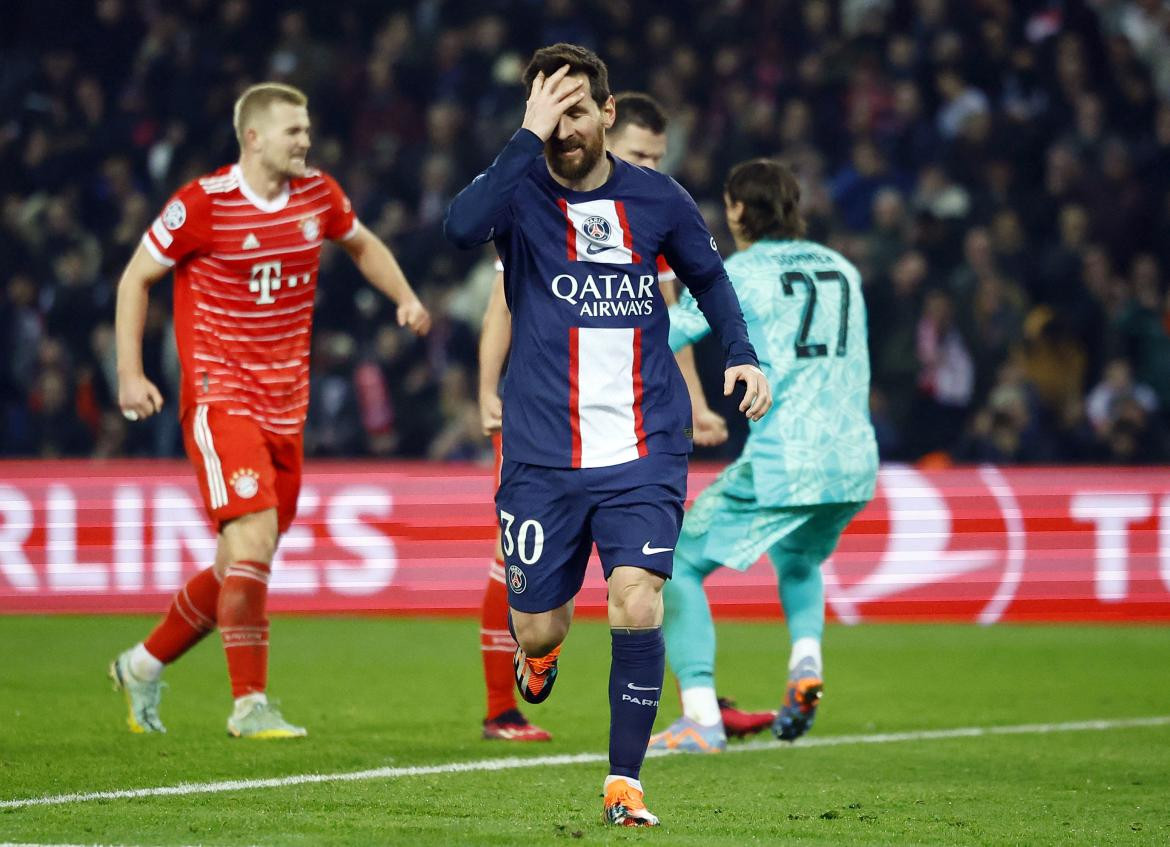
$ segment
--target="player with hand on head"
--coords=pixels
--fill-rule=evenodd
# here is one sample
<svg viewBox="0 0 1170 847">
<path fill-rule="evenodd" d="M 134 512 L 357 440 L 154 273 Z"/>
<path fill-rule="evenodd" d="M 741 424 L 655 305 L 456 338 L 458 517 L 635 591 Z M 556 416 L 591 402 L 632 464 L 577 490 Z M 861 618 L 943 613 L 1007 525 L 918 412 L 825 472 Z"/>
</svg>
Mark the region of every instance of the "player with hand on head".
<svg viewBox="0 0 1170 847">
<path fill-rule="evenodd" d="M 459 247 L 470 248 L 493 240 L 505 267 L 505 292 L 512 319 L 513 339 L 503 402 L 504 461 L 497 498 L 516 651 L 515 670 L 522 697 L 535 704 L 547 698 L 556 679 L 558 649 L 566 636 L 593 543 L 597 544 L 608 584 L 612 655 L 610 682 L 610 772 L 604 783 L 604 820 L 619 826 L 657 825 L 658 819 L 646 809 L 639 777 L 661 690 L 665 659 L 661 589 L 669 574 L 686 492 L 686 464 L 691 445 L 688 396 L 667 342 L 669 328 L 657 282 L 656 256 L 664 254 L 714 327 L 726 353 L 725 393 L 744 381 L 743 413 L 759 420 L 771 406 L 770 390 L 748 340 L 743 318 L 714 243 L 691 197 L 670 178 L 627 163 L 605 152 L 605 136 L 616 115 L 604 64 L 591 50 L 560 43 L 537 51 L 523 76 L 529 94 L 523 124 L 492 164 L 457 196 L 448 209 L 444 231 Z"/>
<path fill-rule="evenodd" d="M 507 594 L 500 534 L 497 530 L 495 557 L 481 608 L 481 649 L 489 709 L 483 724 L 484 738 L 521 741 L 550 740 L 549 732 L 530 723 L 516 706 L 511 656 L 516 646 L 507 627 Z M 511 318 L 504 291 L 503 264 L 497 258 L 493 288 L 483 322 L 479 350 L 479 404 L 484 434 L 491 437 L 495 451 L 497 482 L 502 461 L 500 382 L 511 341 Z M 641 92 L 625 92 L 614 95 L 616 116 L 613 126 L 606 132 L 606 147 L 612 154 L 634 165 L 657 170 L 667 150 L 667 115 L 655 99 Z M 717 446 L 729 437 L 725 419 L 709 407 L 699 381 L 692 350 L 689 346 L 675 353 L 690 394 L 696 446 Z M 771 713 L 746 713 L 733 708 L 730 701 L 724 701 L 723 720 L 730 733 L 751 734 L 771 725 Z M 674 272 L 660 255 L 658 259 L 658 274 L 664 300 L 671 304 L 677 301 Z"/>
<path fill-rule="evenodd" d="M 850 520 L 873 497 L 878 464 L 876 443 L 869 417 L 869 368 L 866 315 L 860 277 L 855 267 L 837 252 L 804 238 L 805 223 L 799 211 L 800 185 L 788 167 L 770 159 L 743 162 L 731 170 L 724 191 L 726 218 L 739 251 L 727 261 L 727 270 L 743 307 L 748 329 L 776 398 L 776 409 L 765 419 L 753 422 L 742 454 L 696 499 L 686 514 L 675 555 L 674 577 L 665 590 L 665 632 L 669 661 L 682 689 L 684 716 L 651 739 L 651 749 L 718 752 L 727 746 L 714 686 L 715 632 L 702 581 L 721 565 L 745 571 L 767 551 L 778 576 L 779 591 L 791 642 L 786 691 L 772 729 L 779 738 L 792 741 L 811 728 L 823 689 L 821 645 L 824 623 L 824 592 L 821 569 Z M 711 330 L 692 298 L 684 294 L 671 310 L 670 345 L 675 349 L 691 344 Z"/>
<path fill-rule="evenodd" d="M 163 395 L 143 372 L 142 339 L 150 287 L 174 270 L 174 320 L 181 367 L 179 411 L 187 454 L 195 469 L 207 512 L 218 533 L 214 564 L 191 578 L 176 594 L 166 616 L 145 640 L 117 656 L 109 673 L 129 704 L 128 724 L 132 732 L 165 732 L 158 713 L 162 670 L 218 626 L 222 638 L 235 705 L 226 725 L 231 736 L 261 739 L 301 737 L 307 731 L 287 722 L 267 698 L 268 638 L 267 593 L 272 561 L 280 538 L 294 519 L 301 479 L 303 432 L 309 397 L 310 330 L 323 241 L 338 241 L 370 283 L 396 303 L 398 323 L 421 335 L 428 331 L 431 319 L 386 246 L 356 219 L 349 200 L 331 177 L 306 165 L 311 136 L 306 96 L 295 87 L 266 82 L 248 88 L 236 102 L 233 120 L 241 151 L 239 162 L 184 185 L 167 203 L 127 265 L 118 286 L 116 324 L 119 405 L 128 418 L 144 419 L 163 410 Z"/>
</svg>

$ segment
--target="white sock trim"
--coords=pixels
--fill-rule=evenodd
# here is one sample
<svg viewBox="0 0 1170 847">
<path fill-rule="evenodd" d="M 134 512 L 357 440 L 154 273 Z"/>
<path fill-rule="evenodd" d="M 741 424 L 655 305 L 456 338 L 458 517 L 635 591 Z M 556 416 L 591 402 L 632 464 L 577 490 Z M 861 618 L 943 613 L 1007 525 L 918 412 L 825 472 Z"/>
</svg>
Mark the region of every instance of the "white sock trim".
<svg viewBox="0 0 1170 847">
<path fill-rule="evenodd" d="M 682 689 L 681 696 L 684 716 L 703 726 L 714 726 L 722 723 L 715 687 L 698 686 Z"/>
<path fill-rule="evenodd" d="M 144 643 L 140 642 L 131 649 L 129 660 L 130 671 L 139 681 L 150 682 L 156 680 L 160 677 L 164 666 L 163 662 L 154 656 L 145 648 Z"/>
<path fill-rule="evenodd" d="M 790 657 L 788 668 L 791 672 L 802 661 L 808 658 L 812 659 L 818 671 L 822 672 L 823 665 L 820 640 L 813 637 L 802 637 L 793 642 Z"/>
<path fill-rule="evenodd" d="M 247 714 L 250 709 L 257 703 L 266 704 L 268 701 L 265 692 L 254 692 L 235 699 L 234 706 L 233 717 L 240 718 Z"/>
<path fill-rule="evenodd" d="M 608 789 L 611 783 L 618 780 L 623 780 L 640 792 L 644 792 L 642 785 L 639 780 L 624 776 L 611 774 L 607 776 L 603 785 L 603 791 Z"/>
</svg>

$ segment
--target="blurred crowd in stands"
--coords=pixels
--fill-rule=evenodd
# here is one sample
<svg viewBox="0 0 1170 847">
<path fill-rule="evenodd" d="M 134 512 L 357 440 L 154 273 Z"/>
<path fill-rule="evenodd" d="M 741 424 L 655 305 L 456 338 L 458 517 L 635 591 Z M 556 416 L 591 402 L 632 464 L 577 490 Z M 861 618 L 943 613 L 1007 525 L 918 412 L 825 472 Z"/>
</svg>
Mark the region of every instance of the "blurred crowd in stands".
<svg viewBox="0 0 1170 847">
<path fill-rule="evenodd" d="M 388 242 L 437 319 L 429 338 L 414 340 L 337 249 L 325 255 L 318 299 L 308 454 L 479 460 L 490 450 L 480 431 L 475 395 L 476 340 L 493 273 L 491 252 L 459 254 L 441 236 L 442 215 L 451 196 L 489 162 L 523 117 L 520 72 L 535 47 L 561 40 L 590 45 L 609 63 L 612 88 L 650 91 L 671 114 L 666 169 L 698 199 L 726 255 L 733 247 L 721 219 L 721 183 L 730 165 L 749 156 L 779 156 L 798 169 L 812 237 L 844 251 L 863 271 L 869 311 L 873 419 L 885 459 L 1006 463 L 1166 461 L 1170 398 L 1170 4 L 1157 0 L 707 0 L 562 0 L 279 3 L 256 0 L 14 0 L 0 32 L 0 454 L 7 456 L 171 456 L 182 451 L 173 413 L 131 426 L 118 415 L 112 322 L 116 277 L 167 196 L 183 182 L 237 158 L 229 113 L 244 86 L 269 77 L 297 84 L 310 95 L 315 163 L 337 175 L 366 225 Z M 175 409 L 177 366 L 170 324 L 170 282 L 153 294 L 146 335 L 146 368 Z M 699 368 L 714 389 L 718 352 L 704 341 Z M 738 424 L 731 443 L 707 456 L 729 456 L 744 434 Z"/>
</svg>

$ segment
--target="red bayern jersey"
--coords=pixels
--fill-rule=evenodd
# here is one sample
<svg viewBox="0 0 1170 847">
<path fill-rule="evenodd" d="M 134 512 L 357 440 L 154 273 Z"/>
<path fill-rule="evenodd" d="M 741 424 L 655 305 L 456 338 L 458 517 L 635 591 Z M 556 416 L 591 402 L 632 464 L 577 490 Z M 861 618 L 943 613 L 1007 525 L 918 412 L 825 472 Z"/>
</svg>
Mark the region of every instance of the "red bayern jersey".
<svg viewBox="0 0 1170 847">
<path fill-rule="evenodd" d="M 270 201 L 257 196 L 244 181 L 238 165 L 229 166 L 185 185 L 171 199 L 143 237 L 144 246 L 156 260 L 175 269 L 175 331 L 182 369 L 180 413 L 197 404 L 217 404 L 232 414 L 249 416 L 265 429 L 280 434 L 295 434 L 302 429 L 307 411 L 311 324 L 323 239 L 344 240 L 355 235 L 359 226 L 346 195 L 329 175 L 313 170 L 289 182 L 281 195 Z"/>
</svg>

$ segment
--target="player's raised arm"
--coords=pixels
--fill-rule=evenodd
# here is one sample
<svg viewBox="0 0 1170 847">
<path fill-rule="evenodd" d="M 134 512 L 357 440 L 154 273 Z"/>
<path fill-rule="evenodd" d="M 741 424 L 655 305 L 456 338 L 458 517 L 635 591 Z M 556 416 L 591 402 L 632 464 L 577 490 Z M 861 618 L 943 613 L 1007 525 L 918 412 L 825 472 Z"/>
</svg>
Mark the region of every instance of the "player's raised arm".
<svg viewBox="0 0 1170 847">
<path fill-rule="evenodd" d="M 367 280 L 396 304 L 398 325 L 409 327 L 417 335 L 426 335 L 431 325 L 430 315 L 413 290 L 392 253 L 383 241 L 358 221 L 353 235 L 339 242 L 353 260 L 360 271 Z"/>
<path fill-rule="evenodd" d="M 499 431 L 502 425 L 502 404 L 499 392 L 499 384 L 504 363 L 511 345 L 511 316 L 504 293 L 503 272 L 499 271 L 495 276 L 491 296 L 484 317 L 479 348 L 479 388 L 478 392 L 482 426 L 485 436 Z"/>
<path fill-rule="evenodd" d="M 170 271 L 170 267 L 157 261 L 140 243 L 121 275 L 117 290 L 115 323 L 118 388 L 118 401 L 123 414 L 128 420 L 141 420 L 160 411 L 163 405 L 163 398 L 159 389 L 145 376 L 142 358 L 142 343 L 150 288 Z"/>
<path fill-rule="evenodd" d="M 547 78 L 540 72 L 533 81 L 522 126 L 513 136 L 490 167 L 478 176 L 455 197 L 448 208 L 444 223 L 444 234 L 457 246 L 466 249 L 485 243 L 505 230 L 510 223 L 509 205 L 517 187 L 535 157 L 540 155 L 546 142 L 555 130 L 563 114 L 589 94 L 583 80 L 567 77 L 569 66 L 565 65 Z"/>
</svg>

